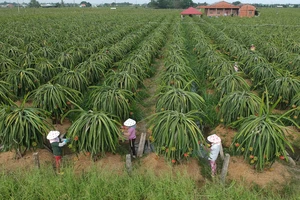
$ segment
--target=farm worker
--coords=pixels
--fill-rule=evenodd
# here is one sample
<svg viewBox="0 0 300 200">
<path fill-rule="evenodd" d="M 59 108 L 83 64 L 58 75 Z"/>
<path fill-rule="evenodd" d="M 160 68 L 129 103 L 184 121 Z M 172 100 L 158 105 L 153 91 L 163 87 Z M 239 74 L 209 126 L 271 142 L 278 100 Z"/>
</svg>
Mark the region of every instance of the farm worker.
<svg viewBox="0 0 300 200">
<path fill-rule="evenodd" d="M 253 51 L 255 51 L 255 47 L 254 44 L 251 44 L 250 50 Z"/>
<path fill-rule="evenodd" d="M 216 174 L 217 168 L 216 161 L 220 152 L 221 146 L 221 138 L 219 137 L 215 134 L 208 136 L 207 139 L 211 144 L 209 151 L 210 151 L 209 154 L 208 161 L 209 159 L 212 173 L 213 178 Z"/>
<path fill-rule="evenodd" d="M 238 68 L 237 62 L 235 62 L 234 69 L 237 73 L 239 69 Z"/>
<path fill-rule="evenodd" d="M 60 136 L 59 138 L 60 132 L 58 131 L 50 131 L 47 136 L 47 138 L 49 141 L 50 142 L 54 157 L 55 157 L 56 167 L 57 173 L 60 174 L 60 167 L 62 155 L 62 148 L 68 141 L 68 139 L 62 139 L 62 142 L 61 140 Z"/>
<path fill-rule="evenodd" d="M 129 141 L 130 149 L 131 147 L 132 157 L 135 158 L 136 156 L 135 147 L 136 131 L 136 121 L 130 118 L 129 118 L 124 122 L 125 130 L 124 135 Z"/>
</svg>

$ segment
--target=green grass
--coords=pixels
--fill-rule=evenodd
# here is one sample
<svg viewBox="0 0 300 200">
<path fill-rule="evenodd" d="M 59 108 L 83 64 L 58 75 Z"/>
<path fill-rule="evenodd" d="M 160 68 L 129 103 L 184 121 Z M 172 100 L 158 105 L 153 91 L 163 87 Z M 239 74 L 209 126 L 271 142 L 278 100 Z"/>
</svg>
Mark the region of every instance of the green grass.
<svg viewBox="0 0 300 200">
<path fill-rule="evenodd" d="M 284 187 L 283 191 L 273 192 L 270 190 L 255 187 L 251 189 L 233 181 L 233 182 L 223 185 L 216 179 L 212 181 L 207 180 L 205 185 L 200 187 L 194 180 L 178 174 L 174 175 L 167 173 L 161 176 L 155 176 L 153 172 L 135 173 L 135 168 L 131 177 L 126 173 L 122 173 L 117 175 L 104 168 L 100 169 L 94 168 L 90 171 L 79 174 L 75 174 L 71 166 L 63 168 L 64 175 L 56 175 L 51 167 L 37 170 L 24 170 L 9 172 L 2 170 L 0 177 L 0 199 L 73 199 L 71 200 L 80 199 L 147 199 L 151 200 L 162 199 L 178 199 L 182 200 L 203 199 L 299 199 L 299 182 L 292 182 Z"/>
</svg>

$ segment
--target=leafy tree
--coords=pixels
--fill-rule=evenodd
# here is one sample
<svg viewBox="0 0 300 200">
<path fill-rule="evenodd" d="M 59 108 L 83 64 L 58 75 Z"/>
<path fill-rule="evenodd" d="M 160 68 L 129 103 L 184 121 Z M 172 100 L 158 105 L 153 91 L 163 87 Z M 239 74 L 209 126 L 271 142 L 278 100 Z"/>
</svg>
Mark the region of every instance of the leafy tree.
<svg viewBox="0 0 300 200">
<path fill-rule="evenodd" d="M 150 7 L 157 8 L 158 6 L 158 4 L 156 0 L 151 0 L 148 5 Z"/>
<path fill-rule="evenodd" d="M 162 9 L 167 8 L 169 7 L 169 1 L 167 0 L 157 0 L 158 6 L 158 8 L 164 8 Z"/>
<path fill-rule="evenodd" d="M 242 3 L 240 1 L 236 1 L 231 4 L 236 5 L 238 5 Z"/>
<path fill-rule="evenodd" d="M 29 7 L 36 8 L 40 7 L 41 6 L 39 2 L 35 0 L 31 0 L 29 4 Z"/>
<path fill-rule="evenodd" d="M 80 5 L 85 4 L 86 7 L 91 7 L 92 6 L 91 3 L 84 1 L 83 0 L 80 4 Z"/>
<path fill-rule="evenodd" d="M 62 0 L 61 1 L 60 7 L 64 7 L 65 5 L 64 6 L 64 1 Z"/>
<path fill-rule="evenodd" d="M 180 0 L 174 0 L 173 7 L 176 8 L 180 8 L 181 6 Z"/>
<path fill-rule="evenodd" d="M 192 0 L 181 0 L 181 8 L 187 8 L 193 6 L 194 4 Z"/>
<path fill-rule="evenodd" d="M 150 0 L 152 1 L 148 4 L 150 8 L 151 7 L 164 9 L 169 8 L 174 8 L 178 9 L 183 8 L 187 8 L 191 6 L 195 5 L 192 0 Z"/>
</svg>

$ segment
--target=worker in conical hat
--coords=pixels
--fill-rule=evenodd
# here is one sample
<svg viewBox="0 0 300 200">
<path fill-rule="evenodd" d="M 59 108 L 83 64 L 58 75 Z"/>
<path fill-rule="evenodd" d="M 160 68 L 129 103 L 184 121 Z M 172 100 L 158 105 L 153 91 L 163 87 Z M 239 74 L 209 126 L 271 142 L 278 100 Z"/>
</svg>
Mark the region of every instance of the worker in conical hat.
<svg viewBox="0 0 300 200">
<path fill-rule="evenodd" d="M 132 154 L 132 157 L 135 158 L 136 156 L 135 146 L 136 132 L 136 121 L 130 118 L 128 118 L 123 124 L 125 127 L 124 135 L 129 141 L 130 146 Z"/>
<path fill-rule="evenodd" d="M 208 161 L 209 159 L 212 173 L 213 178 L 216 175 L 217 169 L 216 161 L 220 152 L 221 146 L 221 138 L 215 134 L 214 134 L 207 137 L 208 142 L 212 144 L 211 145 L 209 151 L 210 151 L 209 154 Z"/>
<path fill-rule="evenodd" d="M 58 136 L 60 136 L 60 132 L 58 131 L 50 131 L 47 136 L 47 138 L 49 141 L 52 149 L 56 164 L 56 170 L 58 174 L 63 174 L 60 171 L 60 167 L 62 155 L 62 147 L 67 144 L 68 140 L 69 139 L 62 139 Z"/>
</svg>

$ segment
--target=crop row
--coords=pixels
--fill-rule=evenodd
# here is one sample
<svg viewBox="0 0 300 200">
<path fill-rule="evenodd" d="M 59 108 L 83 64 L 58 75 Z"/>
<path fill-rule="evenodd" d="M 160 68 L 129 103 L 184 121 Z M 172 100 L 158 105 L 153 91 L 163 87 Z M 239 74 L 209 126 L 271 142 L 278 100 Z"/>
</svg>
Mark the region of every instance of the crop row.
<svg viewBox="0 0 300 200">
<path fill-rule="evenodd" d="M 296 101 L 296 95 L 299 90 L 299 79 L 290 72 L 278 67 L 275 63 L 270 63 L 266 57 L 257 50 L 251 51 L 248 47 L 239 44 L 239 42 L 227 36 L 227 34 L 220 30 L 215 28 L 211 25 L 208 25 L 205 30 L 215 39 L 217 45 L 222 44 L 218 46 L 221 50 L 227 52 L 231 58 L 238 60 L 241 68 L 246 75 L 250 76 L 255 85 L 255 89 L 264 90 L 265 86 L 269 92 L 271 102 L 275 102 L 280 98 L 280 103 L 279 105 L 281 108 L 292 107 Z M 237 48 L 232 47 L 234 44 Z M 214 33 L 218 32 L 218 35 L 214 34 Z M 237 53 L 236 49 L 240 49 Z"/>
<path fill-rule="evenodd" d="M 187 57 L 186 41 L 185 30 L 181 22 L 176 21 L 171 25 L 170 29 L 168 42 L 164 48 L 163 59 L 163 71 L 159 78 L 159 84 L 160 86 L 155 109 L 156 109 L 156 113 L 151 116 L 148 124 L 150 125 L 152 132 L 152 137 L 157 153 L 163 155 L 172 161 L 172 163 L 181 162 L 199 151 L 199 142 L 204 143 L 203 132 L 202 134 L 201 128 L 205 114 L 203 110 L 205 103 L 203 98 L 192 90 L 198 82 L 190 66 Z"/>
<path fill-rule="evenodd" d="M 292 147 L 287 140 L 284 132 L 283 119 L 297 126 L 293 120 L 284 116 L 279 117 L 273 114 L 272 111 L 282 98 L 274 97 L 275 93 L 285 95 L 285 99 L 290 97 L 280 89 L 283 88 L 278 88 L 278 84 L 283 83 L 289 94 L 296 94 L 299 81 L 291 76 L 285 76 L 278 71 L 274 77 L 269 79 L 263 78 L 257 80 L 263 81 L 267 90 L 261 87 L 261 98 L 250 91 L 248 87 L 240 88 L 240 91 L 234 89 L 222 97 L 219 103 L 219 116 L 223 117 L 221 121 L 230 126 L 238 129 L 238 133 L 234 137 L 232 148 L 239 154 L 243 155 L 245 159 L 257 169 L 262 170 L 263 168 L 271 166 L 275 159 L 282 155 L 285 159 L 287 155 L 285 147 Z M 219 66 L 220 61 L 225 63 L 230 59 L 239 64 L 239 70 L 245 73 L 232 72 L 240 77 L 235 80 L 242 80 L 242 76 L 250 76 L 254 82 L 258 77 L 252 76 L 255 74 L 262 75 L 258 73 L 253 73 L 258 69 L 265 69 L 259 64 L 269 65 L 269 62 L 258 51 L 252 51 L 227 35 L 221 30 L 214 27 L 211 23 L 204 22 L 200 24 L 202 29 L 214 43 L 215 48 L 209 43 L 205 36 L 200 36 L 197 42 L 195 50 L 199 54 L 200 63 L 207 64 L 210 70 L 219 72 L 224 70 L 223 65 Z M 216 81 L 220 77 L 221 83 L 226 82 L 227 77 L 231 77 L 230 70 L 233 66 L 231 64 L 231 68 L 227 70 L 227 75 L 223 76 L 221 74 L 212 78 L 208 78 L 208 81 L 213 80 L 213 85 L 219 87 Z M 237 84 L 235 81 L 228 81 L 227 84 L 220 86 L 221 89 L 229 88 Z M 277 101 L 271 108 L 269 99 L 273 99 Z M 208 62 L 206 61 L 208 57 L 214 55 L 214 58 Z M 238 83 L 242 86 L 244 81 Z M 276 83 L 277 89 L 273 88 Z M 198 29 L 194 32 L 201 32 Z M 287 100 L 282 100 L 285 104 Z M 275 144 L 270 141 L 276 141 Z M 273 69 L 276 73 L 276 68 Z M 223 71 L 226 75 L 226 70 Z"/>
<path fill-rule="evenodd" d="M 115 151 L 121 134 L 119 127 L 121 121 L 129 117 L 130 107 L 135 100 L 134 92 L 141 86 L 142 79 L 149 75 L 150 64 L 162 45 L 169 18 L 165 18 L 165 23 L 160 23 L 161 18 L 155 18 L 159 23 L 144 23 L 143 25 L 136 23 L 122 30 L 113 30 L 120 33 L 114 34 L 115 40 L 110 40 L 94 53 L 81 52 L 75 45 L 71 46 L 72 52 L 64 52 L 52 60 L 58 60 L 57 65 L 52 64 L 45 58 L 43 68 L 38 68 L 37 62 L 29 62 L 21 66 L 15 64 L 10 68 L 3 68 L 1 75 L 4 80 L 1 85 L 1 112 L 1 133 L 0 140 L 6 149 L 15 149 L 21 154 L 28 149 L 43 146 L 44 142 L 44 134 L 53 128 L 47 119 L 50 115 L 54 123 L 59 123 L 66 117 L 70 117 L 72 124 L 68 131 L 69 136 L 73 139 L 70 147 L 75 150 L 89 152 L 93 157 L 99 153 L 103 153 L 107 151 Z M 36 47 L 26 49 L 26 55 L 34 55 Z M 18 106 L 12 101 L 24 97 L 22 104 Z M 33 106 L 25 107 L 25 101 L 31 101 Z M 134 74 L 140 70 L 140 74 Z M 108 34 L 106 39 L 111 38 Z M 44 79 L 47 74 L 48 80 Z"/>
</svg>

